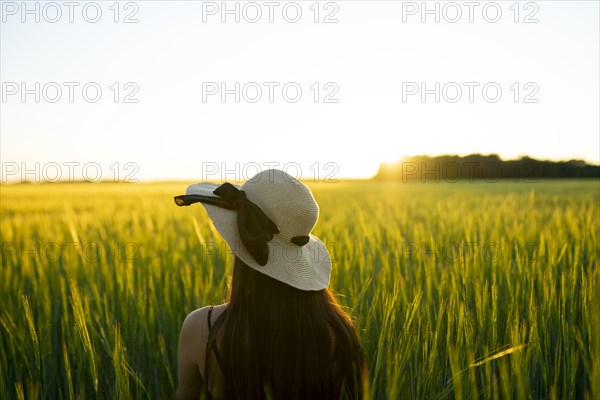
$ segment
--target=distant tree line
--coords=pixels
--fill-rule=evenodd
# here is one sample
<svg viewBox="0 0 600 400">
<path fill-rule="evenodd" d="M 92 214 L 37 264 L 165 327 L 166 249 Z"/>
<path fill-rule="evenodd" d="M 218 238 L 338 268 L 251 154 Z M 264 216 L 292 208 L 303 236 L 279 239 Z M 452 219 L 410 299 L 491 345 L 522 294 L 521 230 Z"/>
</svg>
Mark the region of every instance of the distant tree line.
<svg viewBox="0 0 600 400">
<path fill-rule="evenodd" d="M 382 163 L 374 179 L 379 180 L 400 180 L 404 182 L 419 180 L 424 182 L 429 181 L 488 180 L 510 179 L 521 180 L 545 178 L 600 178 L 600 166 L 588 164 L 582 160 L 557 161 L 539 160 L 525 156 L 515 160 L 503 160 L 497 155 L 472 154 L 463 157 L 454 155 L 445 155 L 433 157 L 424 155 L 405 158 L 395 163 Z"/>
</svg>

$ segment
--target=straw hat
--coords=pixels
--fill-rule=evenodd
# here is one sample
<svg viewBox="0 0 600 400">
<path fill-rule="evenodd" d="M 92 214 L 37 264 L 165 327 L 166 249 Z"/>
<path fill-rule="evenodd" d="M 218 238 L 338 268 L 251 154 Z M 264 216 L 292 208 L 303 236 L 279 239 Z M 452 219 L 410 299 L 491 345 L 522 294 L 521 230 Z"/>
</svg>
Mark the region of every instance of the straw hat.
<svg viewBox="0 0 600 400">
<path fill-rule="evenodd" d="M 307 291 L 322 290 L 328 286 L 331 270 L 331 259 L 326 246 L 315 236 L 310 233 L 318 220 L 319 208 L 309 188 L 295 178 L 280 170 L 268 169 L 259 173 L 240 186 L 227 183 L 221 185 L 205 182 L 192 185 L 187 188 L 185 195 L 175 197 L 176 205 L 185 206 L 198 202 L 202 203 L 216 228 L 228 244 L 233 253 L 253 269 L 296 288 Z"/>
</svg>

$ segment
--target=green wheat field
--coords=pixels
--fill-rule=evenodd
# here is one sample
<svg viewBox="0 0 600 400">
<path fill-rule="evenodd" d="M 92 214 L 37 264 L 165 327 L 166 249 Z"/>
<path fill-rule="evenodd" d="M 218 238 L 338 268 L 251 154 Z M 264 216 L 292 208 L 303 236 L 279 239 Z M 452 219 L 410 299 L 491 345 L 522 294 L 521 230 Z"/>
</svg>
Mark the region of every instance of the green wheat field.
<svg viewBox="0 0 600 400">
<path fill-rule="evenodd" d="M 565 180 L 532 182 L 398 183 L 365 182 L 309 183 L 322 211 L 314 233 L 326 243 L 335 258 L 330 287 L 353 318 L 366 354 L 371 378 L 370 399 L 600 399 L 600 298 L 598 293 L 600 252 L 600 181 Z M 179 208 L 173 204 L 173 196 L 183 194 L 188 183 L 134 184 L 81 184 L 1 185 L 0 370 L 0 399 L 173 399 L 177 383 L 177 345 L 183 317 L 200 306 L 223 303 L 234 261 L 200 205 Z"/>
</svg>

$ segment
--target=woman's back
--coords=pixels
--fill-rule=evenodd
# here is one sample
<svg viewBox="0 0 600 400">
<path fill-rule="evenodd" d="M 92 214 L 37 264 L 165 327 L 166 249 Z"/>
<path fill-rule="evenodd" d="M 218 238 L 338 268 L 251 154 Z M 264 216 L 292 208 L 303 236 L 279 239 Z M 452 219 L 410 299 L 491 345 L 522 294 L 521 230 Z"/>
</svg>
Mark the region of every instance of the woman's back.
<svg viewBox="0 0 600 400">
<path fill-rule="evenodd" d="M 217 335 L 211 343 L 205 340 L 202 344 L 204 352 L 198 354 L 197 362 L 202 374 L 202 380 L 207 382 L 206 388 L 208 392 L 209 397 L 216 398 L 222 398 L 223 394 L 223 363 L 220 349 L 222 341 L 222 335 Z M 214 325 L 220 316 L 224 314 L 227 304 L 223 304 L 216 306 L 209 306 L 206 314 L 207 338 L 211 336 L 211 334 L 215 334 Z M 335 337 L 332 328 L 330 331 L 330 337 L 334 345 L 331 350 L 330 356 L 333 361 L 330 367 L 330 372 L 337 386 L 341 386 L 342 379 L 338 364 L 334 359 Z M 203 332 L 199 331 L 196 336 L 201 337 Z M 211 366 L 210 370 L 206 367 L 210 364 Z M 203 363 L 199 363 L 202 359 Z"/>
<path fill-rule="evenodd" d="M 209 386 L 211 382 L 222 382 L 221 388 L 212 391 L 216 396 L 223 399 L 249 399 L 268 398 L 269 394 L 275 399 L 338 398 L 345 383 L 347 392 L 356 385 L 360 387 L 366 372 L 364 361 L 356 333 L 349 319 L 337 304 L 334 297 L 328 290 L 307 292 L 298 290 L 259 273 L 245 266 L 241 260 L 236 260 L 230 302 L 219 314 L 208 312 L 207 324 L 211 333 L 206 343 L 208 354 L 206 367 Z M 348 393 L 350 398 L 355 398 L 357 394 Z"/>
</svg>

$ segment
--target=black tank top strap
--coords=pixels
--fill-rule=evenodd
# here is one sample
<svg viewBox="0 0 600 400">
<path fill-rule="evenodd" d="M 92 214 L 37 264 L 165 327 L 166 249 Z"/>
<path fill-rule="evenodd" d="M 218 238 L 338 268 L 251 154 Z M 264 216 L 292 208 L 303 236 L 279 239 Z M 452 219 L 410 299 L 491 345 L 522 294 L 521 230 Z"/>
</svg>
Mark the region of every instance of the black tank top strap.
<svg viewBox="0 0 600 400">
<path fill-rule="evenodd" d="M 207 318 L 209 334 L 207 344 L 205 362 L 205 379 L 208 380 L 207 375 L 207 369 L 209 353 L 208 345 L 215 355 L 218 364 L 222 372 L 224 371 L 222 358 L 216 345 L 215 331 L 212 330 L 212 326 L 211 317 L 214 306 L 211 306 L 208 312 Z"/>
</svg>

